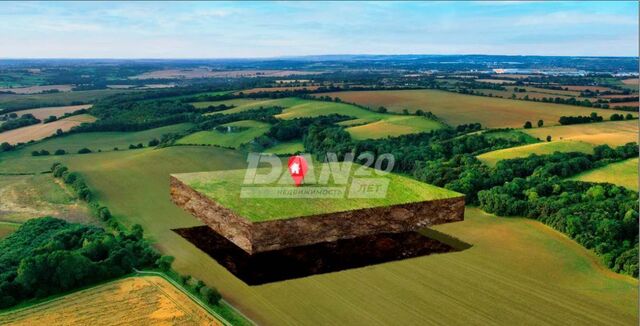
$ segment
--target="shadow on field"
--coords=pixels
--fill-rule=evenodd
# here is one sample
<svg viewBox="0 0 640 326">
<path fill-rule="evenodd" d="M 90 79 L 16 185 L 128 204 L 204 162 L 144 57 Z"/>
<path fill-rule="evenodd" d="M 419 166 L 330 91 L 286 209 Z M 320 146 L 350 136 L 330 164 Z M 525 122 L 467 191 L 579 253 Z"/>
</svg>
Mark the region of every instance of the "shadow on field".
<svg viewBox="0 0 640 326">
<path fill-rule="evenodd" d="M 392 233 L 373 235 L 316 244 L 258 253 L 250 255 L 225 238 L 206 226 L 188 228 L 172 230 L 206 253 L 229 271 L 248 285 L 257 285 L 360 267 L 433 254 L 459 251 L 467 249 L 470 245 L 430 229 L 419 232 Z"/>
</svg>

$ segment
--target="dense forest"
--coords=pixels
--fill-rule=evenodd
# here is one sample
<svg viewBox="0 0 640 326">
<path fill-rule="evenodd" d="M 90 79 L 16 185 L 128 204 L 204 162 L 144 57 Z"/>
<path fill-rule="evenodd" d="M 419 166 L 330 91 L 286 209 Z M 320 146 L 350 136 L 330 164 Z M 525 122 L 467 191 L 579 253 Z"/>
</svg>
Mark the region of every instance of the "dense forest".
<svg viewBox="0 0 640 326">
<path fill-rule="evenodd" d="M 111 234 L 98 227 L 71 223 L 55 218 L 45 217 L 30 220 L 21 225 L 19 229 L 0 241 L 0 307 L 4 308 L 12 306 L 24 300 L 43 297 L 128 274 L 135 268 L 153 266 L 159 255 L 142 238 L 142 228 L 136 228 L 132 232 Z"/>
</svg>

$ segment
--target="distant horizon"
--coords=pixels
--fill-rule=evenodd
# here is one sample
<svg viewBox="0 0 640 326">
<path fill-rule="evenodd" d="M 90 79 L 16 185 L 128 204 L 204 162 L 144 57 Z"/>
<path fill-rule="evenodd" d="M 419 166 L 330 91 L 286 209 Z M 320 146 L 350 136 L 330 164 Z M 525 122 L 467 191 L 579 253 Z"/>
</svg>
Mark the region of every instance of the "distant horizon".
<svg viewBox="0 0 640 326">
<path fill-rule="evenodd" d="M 255 59 L 325 55 L 336 53 L 359 53 L 375 55 L 400 55 L 404 53 L 427 53 L 431 55 L 472 55 L 479 52 L 489 55 L 563 56 L 586 57 L 638 57 L 638 2 L 584 2 L 470 1 L 466 2 L 0 2 L 0 42 L 3 46 L 1 57 L 12 59 Z"/>
<path fill-rule="evenodd" d="M 290 59 L 316 57 L 323 57 L 342 56 L 346 57 L 367 56 L 434 56 L 491 56 L 514 57 L 570 57 L 593 58 L 636 58 L 640 60 L 640 56 L 622 55 L 547 55 L 525 54 L 483 54 L 479 53 L 467 54 L 457 54 L 453 53 L 447 54 L 421 53 L 405 53 L 391 54 L 369 53 L 362 53 L 360 54 L 319 54 L 297 55 L 270 56 L 260 57 L 0 57 L 0 60 L 175 60 L 179 61 L 198 60 L 258 60 L 281 59 Z"/>
</svg>

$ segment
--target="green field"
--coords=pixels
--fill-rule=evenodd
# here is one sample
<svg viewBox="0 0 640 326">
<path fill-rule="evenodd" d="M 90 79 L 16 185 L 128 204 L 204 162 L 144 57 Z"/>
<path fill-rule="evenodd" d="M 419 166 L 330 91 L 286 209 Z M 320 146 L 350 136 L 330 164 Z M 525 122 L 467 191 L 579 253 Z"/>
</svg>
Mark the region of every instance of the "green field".
<svg viewBox="0 0 640 326">
<path fill-rule="evenodd" d="M 368 208 L 396 205 L 463 196 L 461 194 L 391 173 L 383 176 L 379 176 L 373 173 L 373 169 L 365 168 L 355 164 L 348 170 L 335 171 L 327 164 L 317 163 L 309 166 L 304 186 L 298 190 L 320 189 L 327 187 L 343 189 L 344 193 L 338 198 L 315 198 L 311 200 L 307 198 L 242 198 L 241 189 L 246 186 L 243 182 L 247 173 L 246 169 L 217 172 L 207 172 L 172 175 L 187 185 L 241 216 L 253 221 L 262 221 L 314 215 Z M 347 196 L 358 189 L 358 184 L 351 185 L 351 181 L 359 178 L 354 173 L 366 173 L 369 177 L 388 182 L 387 194 L 381 198 L 360 198 Z M 283 169 L 283 173 L 278 182 L 266 184 L 251 184 L 247 186 L 259 191 L 267 191 L 276 187 L 285 187 L 290 190 L 295 189 L 293 181 L 290 177 L 287 169 Z M 270 173 L 271 169 L 257 169 L 257 175 L 266 175 Z M 315 183 L 314 177 L 321 181 L 324 173 L 328 182 L 319 181 Z"/>
<path fill-rule="evenodd" d="M 41 107 L 59 106 L 76 105 L 74 102 L 91 103 L 95 102 L 98 99 L 120 93 L 133 92 L 130 90 L 124 90 L 107 89 L 103 90 L 98 90 L 78 91 L 55 93 L 43 94 L 15 95 L 11 94 L 0 94 L 0 110 L 7 109 L 25 109 Z"/>
<path fill-rule="evenodd" d="M 297 98 L 285 98 L 281 99 L 235 99 L 220 101 L 212 101 L 196 102 L 190 103 L 197 108 L 205 108 L 209 106 L 216 106 L 222 104 L 229 106 L 234 106 L 234 108 L 218 112 L 210 113 L 211 114 L 223 113 L 225 114 L 236 113 L 256 109 L 262 107 L 274 107 L 272 106 L 290 107 L 301 103 L 305 101 Z"/>
<path fill-rule="evenodd" d="M 295 154 L 300 152 L 304 152 L 304 144 L 300 141 L 290 141 L 288 142 L 283 142 L 276 145 L 265 150 L 265 152 L 281 155 Z"/>
<path fill-rule="evenodd" d="M 194 133 L 186 136 L 176 141 L 176 144 L 187 145 L 215 145 L 230 148 L 236 148 L 243 144 L 248 143 L 267 132 L 270 128 L 270 124 L 262 122 L 249 120 L 244 120 L 221 125 L 221 127 L 229 127 L 228 131 L 223 132 L 218 130 L 200 131 Z M 235 127 L 240 128 L 236 132 L 231 129 Z"/>
<path fill-rule="evenodd" d="M 246 99 L 237 99 L 214 102 L 197 102 L 192 104 L 197 107 L 206 107 L 210 105 L 226 104 L 235 106 L 234 108 L 218 112 L 224 114 L 235 113 L 264 107 L 279 106 L 285 108 L 283 112 L 275 117 L 282 119 L 291 119 L 307 117 L 314 117 L 332 114 L 340 114 L 354 117 L 354 119 L 344 121 L 338 124 L 347 127 L 348 132 L 356 139 L 381 138 L 428 131 L 444 128 L 441 123 L 423 117 L 411 115 L 410 116 L 380 113 L 360 108 L 349 104 L 301 99 L 297 98 L 285 98 L 281 99 L 258 100 Z"/>
<path fill-rule="evenodd" d="M 521 101 L 481 96 L 475 96 L 437 90 L 394 90 L 392 91 L 352 91 L 316 94 L 320 96 L 338 97 L 344 101 L 368 106 L 374 108 L 385 106 L 391 111 L 400 113 L 405 109 L 410 112 L 414 112 L 419 109 L 431 112 L 452 126 L 470 123 L 481 123 L 483 127 L 494 128 L 501 128 L 508 127 L 521 128 L 527 120 L 535 124 L 540 119 L 544 120 L 546 126 L 557 125 L 561 116 L 589 115 L 593 111 L 608 119 L 612 113 L 627 113 L 622 111 L 589 108 L 566 105 L 526 101 Z"/>
<path fill-rule="evenodd" d="M 555 141 L 551 142 L 544 142 L 504 149 L 485 153 L 477 156 L 478 159 L 489 166 L 495 166 L 496 163 L 501 160 L 527 157 L 532 154 L 542 155 L 549 154 L 556 152 L 574 152 L 593 153 L 593 145 L 587 143 L 576 141 Z"/>
<path fill-rule="evenodd" d="M 620 162 L 612 163 L 603 167 L 591 170 L 580 174 L 571 178 L 571 180 L 575 180 L 589 182 L 603 182 L 610 183 L 625 187 L 638 192 L 638 166 L 639 162 L 638 157 L 634 159 L 630 159 Z"/>
<path fill-rule="evenodd" d="M 408 134 L 423 132 L 442 128 L 442 126 L 439 122 L 421 117 L 415 116 L 393 116 L 380 121 L 370 123 L 363 125 L 350 127 L 346 129 L 355 140 L 374 139 L 388 137 L 393 137 Z"/>
<path fill-rule="evenodd" d="M 259 323 L 272 324 L 301 324 L 305 325 L 363 323 L 370 325 L 436 323 L 459 325 L 478 324 L 596 324 L 619 325 L 634 323 L 638 317 L 636 303 L 638 298 L 637 281 L 629 277 L 613 273 L 600 264 L 597 257 L 566 237 L 534 221 L 517 218 L 500 218 L 468 208 L 464 222 L 440 225 L 436 229 L 471 244 L 472 248 L 461 252 L 416 258 L 333 273 L 249 287 L 170 229 L 202 225 L 199 221 L 169 201 L 169 174 L 178 173 L 244 168 L 246 157 L 236 152 L 212 147 L 181 146 L 155 150 L 149 149 L 69 156 L 67 163 L 72 170 L 81 171 L 101 202 L 107 205 L 119 220 L 128 225 L 138 222 L 160 250 L 177 258 L 173 266 L 181 273 L 191 275 L 217 287 L 226 299 Z M 30 161 L 36 158 L 24 158 L 26 166 L 35 166 Z"/>
<path fill-rule="evenodd" d="M 61 137 L 55 137 L 38 142 L 27 147 L 0 155 L 0 172 L 2 172 L 2 164 L 4 160 L 11 161 L 26 156 L 30 156 L 32 151 L 37 150 L 46 150 L 53 154 L 57 149 L 62 149 L 72 154 L 83 148 L 88 148 L 93 151 L 113 151 L 116 147 L 120 150 L 128 149 L 129 145 L 136 145 L 140 143 L 147 147 L 149 141 L 153 139 L 160 139 L 163 134 L 180 132 L 188 129 L 194 125 L 187 123 L 183 123 L 174 125 L 136 132 L 101 132 L 79 133 L 72 134 Z M 52 159 L 45 157 L 41 160 L 49 161 Z M 60 159 L 63 157 L 53 157 L 53 159 Z"/>
</svg>

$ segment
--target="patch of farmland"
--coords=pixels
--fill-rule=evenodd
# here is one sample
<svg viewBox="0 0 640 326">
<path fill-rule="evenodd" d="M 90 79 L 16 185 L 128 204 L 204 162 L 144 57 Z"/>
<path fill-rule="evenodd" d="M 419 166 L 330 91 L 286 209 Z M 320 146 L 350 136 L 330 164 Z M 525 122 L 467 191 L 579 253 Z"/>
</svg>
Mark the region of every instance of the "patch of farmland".
<svg viewBox="0 0 640 326">
<path fill-rule="evenodd" d="M 190 103 L 197 108 L 205 108 L 212 105 L 214 106 L 222 104 L 229 106 L 235 106 L 231 109 L 218 112 L 208 113 L 211 114 L 219 114 L 217 113 L 228 114 L 257 109 L 261 107 L 265 108 L 274 106 L 287 107 L 293 106 L 304 102 L 306 101 L 296 98 L 284 98 L 282 99 L 236 99 L 221 101 L 212 101 L 198 102 Z"/>
<path fill-rule="evenodd" d="M 57 130 L 68 131 L 73 127 L 85 123 L 95 122 L 96 118 L 87 114 L 82 114 L 55 121 L 50 123 L 43 123 L 6 131 L 0 133 L 0 143 L 5 142 L 12 144 L 28 142 L 32 140 L 39 140 L 50 136 L 56 133 Z"/>
<path fill-rule="evenodd" d="M 246 157 L 239 152 L 211 147 L 176 146 L 162 149 L 100 153 L 92 155 L 74 155 L 67 157 L 70 169 L 83 173 L 90 187 L 97 190 L 98 200 L 108 206 L 116 217 L 126 225 L 140 223 L 162 253 L 177 257 L 174 266 L 179 273 L 192 275 L 219 289 L 224 297 L 260 324 L 301 324 L 305 325 L 362 323 L 367 324 L 421 324 L 438 321 L 447 324 L 550 324 L 555 325 L 578 324 L 633 324 L 637 319 L 638 280 L 609 271 L 596 256 L 565 236 L 536 221 L 519 218 L 503 218 L 484 213 L 476 208 L 467 208 L 465 221 L 434 227 L 439 231 L 473 245 L 470 249 L 455 253 L 422 257 L 258 286 L 249 286 L 170 229 L 203 225 L 188 213 L 171 203 L 169 196 L 169 174 L 242 168 L 246 168 Z M 491 293 L 491 300 L 486 300 L 486 293 Z"/>
<path fill-rule="evenodd" d="M 610 91 L 614 91 L 614 90 L 608 87 L 602 86 L 590 86 L 570 85 L 561 85 L 562 88 L 567 88 L 568 90 L 577 91 L 583 91 L 588 90 L 594 92 L 599 91 L 597 92 Z"/>
<path fill-rule="evenodd" d="M 592 182 L 603 182 L 610 183 L 625 187 L 638 192 L 638 166 L 639 162 L 638 158 L 634 158 L 619 162 L 612 163 L 605 166 L 582 173 L 571 178 L 573 180 Z"/>
<path fill-rule="evenodd" d="M 0 158 L 9 159 L 30 156 L 32 151 L 48 150 L 52 155 L 58 149 L 65 150 L 67 153 L 74 154 L 83 148 L 88 148 L 94 152 L 101 151 L 112 151 L 116 148 L 120 150 L 128 149 L 129 145 L 133 145 L 142 144 L 147 147 L 148 142 L 154 139 L 159 139 L 165 134 L 182 132 L 192 127 L 192 123 L 181 123 L 142 131 L 132 132 L 99 132 L 77 133 L 49 139 L 33 144 L 17 150 L 0 154 Z M 55 156 L 54 159 L 62 159 L 62 156 Z M 39 159 L 46 159 L 46 156 Z M 36 171 L 41 172 L 42 170 Z"/>
<path fill-rule="evenodd" d="M 497 74 L 491 75 L 491 77 L 502 78 L 521 79 L 523 79 L 533 77 L 540 77 L 539 75 L 527 74 L 506 74 L 502 73 L 504 74 Z"/>
<path fill-rule="evenodd" d="M 582 97 L 578 97 L 579 93 L 575 95 L 551 93 L 554 90 L 547 90 L 551 92 L 540 92 L 528 89 L 528 87 L 526 92 L 516 92 L 511 88 L 507 88 L 507 90 L 480 89 L 473 89 L 481 92 L 486 95 L 491 94 L 495 97 L 499 97 L 507 99 L 514 99 L 512 95 L 515 95 L 515 99 L 521 100 L 525 100 L 525 95 L 529 100 L 536 99 L 541 100 L 545 98 L 556 98 L 556 97 L 564 99 L 576 98 L 578 100 L 582 100 L 587 99 Z M 569 91 L 557 91 L 560 92 L 571 92 Z"/>
<path fill-rule="evenodd" d="M 625 79 L 621 80 L 622 83 L 626 85 L 636 85 L 640 84 L 640 79 L 636 78 L 628 78 L 630 79 Z"/>
<path fill-rule="evenodd" d="M 476 157 L 488 166 L 495 166 L 498 161 L 508 159 L 528 157 L 532 154 L 542 155 L 549 154 L 556 152 L 576 152 L 593 153 L 593 145 L 584 142 L 574 141 L 555 141 L 551 142 L 544 142 L 504 149 L 485 153 Z"/>
<path fill-rule="evenodd" d="M 496 79 L 477 79 L 474 81 L 479 82 L 481 82 L 495 84 L 512 84 L 516 82 L 512 80 Z"/>
<path fill-rule="evenodd" d="M 47 107 L 32 109 L 17 111 L 14 112 L 19 116 L 26 114 L 30 114 L 34 115 L 38 119 L 43 120 L 48 117 L 53 116 L 60 117 L 66 113 L 70 113 L 78 110 L 91 108 L 89 107 L 93 106 L 89 104 L 90 105 L 75 105 L 71 106 L 51 107 Z"/>
<path fill-rule="evenodd" d="M 264 92 L 287 91 L 301 90 L 305 89 L 310 90 L 315 90 L 319 88 L 319 86 L 315 85 L 311 85 L 313 86 L 289 86 L 271 87 L 251 88 L 253 89 L 242 90 L 241 92 L 245 94 L 251 94 L 260 92 Z M 238 93 L 240 92 L 235 92 Z"/>
<path fill-rule="evenodd" d="M 0 94 L 0 110 L 7 109 L 28 109 L 40 107 L 66 106 L 70 105 L 74 105 L 79 102 L 84 103 L 92 103 L 99 99 L 116 94 L 135 92 L 135 90 L 107 89 L 101 90 L 76 91 L 68 92 L 18 95 L 16 94 Z"/>
<path fill-rule="evenodd" d="M 153 276 L 131 277 L 107 283 L 76 292 L 29 307 L 8 312 L 0 315 L 0 324 L 23 325 L 114 325 L 118 324 L 139 325 L 222 325 L 205 310 L 186 295 L 161 277 Z"/>
<path fill-rule="evenodd" d="M 586 142 L 596 145 L 607 144 L 611 146 L 616 146 L 625 144 L 631 142 L 637 142 L 638 138 L 638 120 L 627 120 L 625 121 L 609 121 L 598 123 L 567 125 L 527 129 L 523 129 L 522 131 L 536 138 L 545 139 L 548 135 L 552 136 L 552 140 L 570 140 Z"/>
<path fill-rule="evenodd" d="M 611 94 L 607 95 L 602 95 L 599 97 L 605 99 L 622 98 L 627 98 L 635 96 L 637 96 L 638 95 L 630 94 Z"/>
<path fill-rule="evenodd" d="M 283 142 L 269 148 L 264 151 L 270 153 L 280 155 L 287 155 L 294 154 L 300 152 L 304 152 L 304 144 L 300 141 L 291 141 L 287 142 Z"/>
<path fill-rule="evenodd" d="M 67 220 L 67 221 L 93 224 L 97 222 L 90 214 L 87 208 L 67 186 L 55 179 L 49 174 L 40 174 L 36 175 L 0 175 L 0 217 L 0 221 L 16 222 L 20 223 L 32 218 L 47 216 L 51 216 Z"/>
<path fill-rule="evenodd" d="M 199 131 L 184 137 L 176 141 L 176 144 L 187 145 L 215 145 L 230 148 L 236 148 L 243 144 L 249 143 L 269 130 L 270 124 L 262 122 L 249 120 L 244 120 L 221 125 L 218 129 L 203 131 Z"/>
<path fill-rule="evenodd" d="M 47 85 L 43 86 L 32 86 L 28 87 L 6 88 L 0 88 L 0 92 L 8 91 L 12 92 L 16 94 L 32 94 L 43 93 L 41 92 L 56 90 L 60 92 L 68 92 L 72 90 L 73 86 L 71 85 Z"/>
<path fill-rule="evenodd" d="M 527 120 L 534 122 L 540 119 L 544 120 L 545 125 L 557 125 L 560 117 L 565 116 L 588 115 L 593 111 L 603 116 L 608 116 L 614 113 L 624 113 L 624 111 L 597 109 L 566 105 L 526 101 L 516 101 L 505 99 L 467 95 L 437 90 L 394 90 L 392 91 L 361 91 L 339 92 L 316 94 L 320 96 L 327 95 L 333 97 L 338 97 L 347 102 L 352 102 L 375 108 L 383 106 L 394 112 L 401 112 L 405 109 L 411 112 L 418 110 L 430 111 L 450 125 L 454 126 L 463 124 L 480 122 L 484 127 L 494 128 L 507 127 L 521 128 Z"/>
<path fill-rule="evenodd" d="M 236 99 L 224 101 L 191 103 L 197 107 L 206 107 L 210 105 L 218 105 L 222 104 L 235 106 L 234 108 L 218 112 L 224 114 L 235 113 L 265 107 L 278 106 L 286 108 L 275 118 L 286 119 L 291 119 L 307 117 L 314 117 L 333 114 L 339 114 L 354 117 L 353 119 L 338 123 L 346 127 L 353 137 L 358 139 L 373 138 L 379 138 L 427 131 L 439 129 L 444 127 L 441 123 L 420 116 L 380 113 L 358 107 L 350 104 L 292 98 L 256 100 L 248 99 Z"/>
<path fill-rule="evenodd" d="M 350 127 L 346 129 L 354 139 L 360 140 L 365 139 L 376 139 L 391 136 L 391 137 L 439 129 L 443 126 L 438 122 L 419 116 L 396 116 L 362 125 Z"/>
<path fill-rule="evenodd" d="M 341 122 L 342 125 L 352 125 L 347 130 L 355 139 L 380 138 L 422 132 L 439 129 L 443 127 L 439 122 L 425 118 L 421 116 L 407 115 L 399 115 L 379 113 L 363 109 L 349 104 L 319 101 L 306 101 L 306 102 L 286 108 L 282 113 L 275 117 L 285 119 L 291 119 L 305 117 L 313 117 L 331 114 L 340 114 L 354 117 L 357 119 Z M 354 123 L 362 124 L 357 126 L 353 126 Z"/>
<path fill-rule="evenodd" d="M 227 71 L 211 70 L 203 68 L 197 68 L 195 69 L 168 69 L 146 72 L 136 76 L 128 77 L 131 79 L 184 79 L 207 78 L 229 78 L 252 77 L 280 77 L 300 75 L 318 74 L 322 72 L 291 70 L 231 70 Z"/>
<path fill-rule="evenodd" d="M 638 108 L 640 106 L 640 102 L 638 101 L 632 101 L 630 102 L 623 102 L 609 103 L 609 106 L 614 108 L 617 107 L 634 107 Z"/>
<path fill-rule="evenodd" d="M 576 90 L 570 90 L 572 89 L 566 90 L 565 89 L 559 90 L 545 88 L 537 87 L 526 86 L 528 87 L 519 87 L 521 88 L 525 88 L 526 92 L 529 93 L 537 93 L 551 95 L 562 96 L 575 97 L 579 97 L 580 95 L 580 91 Z"/>
</svg>

